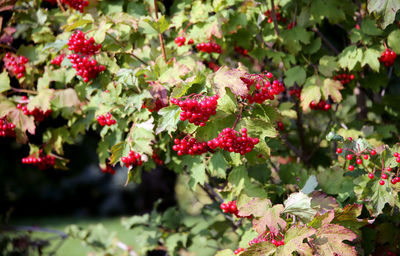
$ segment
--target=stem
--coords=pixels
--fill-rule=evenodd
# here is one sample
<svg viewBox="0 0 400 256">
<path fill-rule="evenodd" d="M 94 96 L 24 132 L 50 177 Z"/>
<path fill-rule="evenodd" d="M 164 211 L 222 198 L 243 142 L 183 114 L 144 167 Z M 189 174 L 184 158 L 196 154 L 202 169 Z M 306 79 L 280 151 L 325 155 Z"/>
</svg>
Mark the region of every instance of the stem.
<svg viewBox="0 0 400 256">
<path fill-rule="evenodd" d="M 130 54 L 130 55 L 142 63 L 146 65 L 149 65 L 147 63 L 140 58 L 136 56 L 132 51 Z"/>
<path fill-rule="evenodd" d="M 274 25 L 274 27 L 275 35 L 279 36 L 279 30 L 276 16 L 275 9 L 274 0 L 270 0 L 271 4 L 271 14 Z"/>
<path fill-rule="evenodd" d="M 118 39 L 108 32 L 106 32 L 106 36 L 107 35 L 110 37 L 120 45 L 120 46 L 125 47 L 126 45 L 118 40 Z"/>
<path fill-rule="evenodd" d="M 365 120 L 367 117 L 367 111 L 365 95 L 361 89 L 361 86 L 359 82 L 357 82 L 357 85 L 355 89 L 354 90 L 354 94 L 356 95 L 357 107 L 357 115 L 358 119 Z"/>
<path fill-rule="evenodd" d="M 307 147 L 305 139 L 305 133 L 303 125 L 302 114 L 300 107 L 299 101 L 296 101 L 296 105 L 295 105 L 297 117 L 296 120 L 297 131 L 300 141 L 300 148 L 301 152 L 300 152 L 302 160 L 305 161 L 307 160 L 302 158 L 306 155 Z"/>
<path fill-rule="evenodd" d="M 281 134 L 281 137 L 285 144 L 300 158 L 302 158 L 301 152 L 291 143 L 290 142 L 286 136 L 287 135 Z"/>
<path fill-rule="evenodd" d="M 159 33 L 159 39 L 162 51 L 163 58 L 166 63 L 167 61 L 167 60 L 164 44 L 163 40 L 162 33 Z M 158 13 L 157 0 L 154 0 L 154 4 L 156 20 L 158 21 Z"/>
<path fill-rule="evenodd" d="M 334 52 L 335 55 L 338 55 L 339 53 L 339 52 L 333 44 L 318 30 L 319 29 L 315 27 L 311 29 L 324 41 L 324 42 L 328 47 L 329 48 L 330 48 L 332 52 Z"/>
<path fill-rule="evenodd" d="M 65 15 L 66 13 L 66 12 L 63 6 L 62 7 L 62 2 L 61 4 L 60 0 L 57 0 L 57 4 Z"/>
<path fill-rule="evenodd" d="M 232 130 L 234 130 L 238 122 L 242 117 L 243 107 L 243 105 L 240 105 L 239 108 L 239 113 L 232 128 Z"/>
<path fill-rule="evenodd" d="M 36 91 L 24 89 L 20 89 L 11 87 L 11 90 L 17 92 L 32 94 L 38 94 L 38 92 Z"/>
</svg>

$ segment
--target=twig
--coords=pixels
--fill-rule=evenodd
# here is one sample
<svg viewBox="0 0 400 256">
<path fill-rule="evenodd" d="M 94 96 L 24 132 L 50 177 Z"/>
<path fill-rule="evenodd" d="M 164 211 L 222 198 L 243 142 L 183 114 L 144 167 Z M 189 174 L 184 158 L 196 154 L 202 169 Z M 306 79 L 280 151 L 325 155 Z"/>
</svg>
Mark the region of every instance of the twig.
<svg viewBox="0 0 400 256">
<path fill-rule="evenodd" d="M 131 51 L 130 55 L 142 63 L 146 65 L 149 65 L 147 63 L 137 56 L 132 52 Z"/>
<path fill-rule="evenodd" d="M 60 8 L 65 15 L 66 13 L 66 12 L 63 6 L 62 7 L 62 2 L 61 4 L 60 0 L 57 0 L 57 3 Z"/>
<path fill-rule="evenodd" d="M 274 0 L 270 0 L 271 4 L 271 14 L 274 25 L 274 30 L 276 35 L 278 36 L 279 34 L 279 30 L 276 16 L 275 9 Z"/>
<path fill-rule="evenodd" d="M 162 51 L 163 58 L 166 63 L 167 61 L 167 60 L 164 44 L 163 40 L 162 33 L 159 33 L 159 39 Z M 158 15 L 157 0 L 154 0 L 154 4 L 156 20 L 158 21 Z"/>
<path fill-rule="evenodd" d="M 106 36 L 107 35 L 110 37 L 120 45 L 120 46 L 124 47 L 127 45 L 123 43 L 118 40 L 118 39 L 108 32 L 106 32 Z"/>
<path fill-rule="evenodd" d="M 303 161 L 305 161 L 304 156 L 306 155 L 307 147 L 305 139 L 305 133 L 303 125 L 302 114 L 300 107 L 299 101 L 297 101 L 295 107 L 296 112 L 297 116 L 296 121 L 297 131 L 300 141 L 301 157 Z"/>
<path fill-rule="evenodd" d="M 298 157 L 302 158 L 301 152 L 291 143 L 290 142 L 286 136 L 287 135 L 281 134 L 281 137 L 284 142 Z"/>
<path fill-rule="evenodd" d="M 11 90 L 17 92 L 32 94 L 38 94 L 38 92 L 36 91 L 24 89 L 20 89 L 11 87 Z"/>
<path fill-rule="evenodd" d="M 340 54 L 339 53 L 339 52 L 333 44 L 318 30 L 319 29 L 315 27 L 311 29 L 324 41 L 324 42 L 334 53 L 336 55 Z"/>
<path fill-rule="evenodd" d="M 232 128 L 232 130 L 234 130 L 238 122 L 242 117 L 242 114 L 244 106 L 242 105 L 240 105 L 239 108 L 239 114 L 238 114 L 234 124 Z"/>
</svg>

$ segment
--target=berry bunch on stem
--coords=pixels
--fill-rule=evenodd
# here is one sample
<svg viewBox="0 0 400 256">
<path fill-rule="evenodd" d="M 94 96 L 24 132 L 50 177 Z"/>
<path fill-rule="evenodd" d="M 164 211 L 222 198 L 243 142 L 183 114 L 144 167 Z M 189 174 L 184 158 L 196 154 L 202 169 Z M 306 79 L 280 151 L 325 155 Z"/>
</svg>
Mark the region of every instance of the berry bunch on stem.
<svg viewBox="0 0 400 256">
<path fill-rule="evenodd" d="M 275 235 L 269 231 L 266 231 L 265 233 L 255 238 L 249 242 L 249 246 L 251 246 L 254 244 L 261 243 L 259 242 L 264 242 L 268 241 L 273 244 L 277 247 L 281 246 L 285 244 L 284 239 L 284 235 L 281 233 Z"/>
<path fill-rule="evenodd" d="M 221 46 L 213 41 L 210 40 L 209 42 L 205 43 L 203 42 L 196 45 L 197 50 L 206 53 L 221 53 L 222 51 Z"/>
<path fill-rule="evenodd" d="M 143 162 L 140 154 L 131 150 L 128 155 L 127 157 L 121 157 L 121 162 L 123 162 L 124 163 L 126 167 L 135 166 L 139 166 L 143 164 Z"/>
<path fill-rule="evenodd" d="M 24 115 L 31 116 L 33 116 L 35 121 L 37 122 L 41 122 L 52 114 L 52 110 L 50 109 L 44 111 L 40 109 L 35 107 L 32 111 L 27 108 L 27 104 L 28 100 L 26 96 L 23 96 L 21 99 L 27 103 L 21 103 L 17 104 L 17 108 L 23 111 Z"/>
<path fill-rule="evenodd" d="M 233 214 L 238 218 L 247 218 L 249 219 L 253 217 L 251 216 L 243 216 L 239 215 L 239 211 L 237 207 L 237 202 L 235 199 L 234 201 L 230 201 L 226 203 L 221 203 L 220 206 L 221 209 L 224 213 Z"/>
<path fill-rule="evenodd" d="M 114 170 L 111 165 L 107 164 L 105 168 L 101 169 L 101 172 L 104 173 L 108 173 L 114 175 L 116 171 L 115 172 L 115 168 Z"/>
<path fill-rule="evenodd" d="M 201 142 L 194 138 L 189 135 L 184 138 L 180 140 L 180 139 L 176 138 L 174 139 L 174 143 L 173 150 L 176 151 L 179 156 L 187 154 L 192 155 L 200 155 L 202 154 L 210 151 L 210 148 L 208 147 L 206 142 Z"/>
<path fill-rule="evenodd" d="M 98 65 L 97 61 L 94 59 L 86 56 L 82 56 L 77 54 L 72 54 L 67 56 L 67 58 L 71 60 L 72 66 L 77 72 L 77 75 L 82 77 L 84 82 L 88 82 L 96 77 L 98 73 L 105 71 L 105 66 L 101 65 Z"/>
<path fill-rule="evenodd" d="M 100 115 L 96 118 L 97 120 L 101 126 L 106 126 L 104 125 L 110 126 L 116 124 L 116 120 L 114 119 L 112 119 L 112 115 L 109 113 L 105 114 L 107 115 Z"/>
<path fill-rule="evenodd" d="M 324 100 L 320 100 L 317 104 L 315 101 L 311 101 L 309 105 L 310 109 L 314 110 L 329 111 L 327 110 L 331 109 L 331 105 Z"/>
<path fill-rule="evenodd" d="M 386 67 L 393 66 L 395 61 L 397 57 L 397 54 L 392 50 L 388 48 L 387 47 L 383 53 L 382 51 L 381 57 L 378 58 L 379 62 L 383 63 L 385 66 Z"/>
<path fill-rule="evenodd" d="M 234 49 L 235 51 L 241 55 L 248 56 L 248 50 L 243 48 L 244 47 L 239 46 L 235 46 Z"/>
<path fill-rule="evenodd" d="M 249 91 L 249 92 L 253 91 L 250 95 L 250 93 L 246 96 L 241 99 L 247 99 L 250 104 L 254 103 L 258 103 L 260 104 L 267 100 L 273 100 L 275 95 L 277 95 L 285 91 L 285 87 L 284 87 L 283 83 L 274 78 L 273 74 L 269 72 L 265 72 L 262 74 L 247 74 L 243 77 L 240 78 L 246 85 Z"/>
<path fill-rule="evenodd" d="M 220 148 L 226 151 L 231 152 L 239 153 L 243 155 L 252 151 L 255 145 L 259 143 L 259 139 L 257 138 L 247 137 L 247 128 L 242 128 L 240 133 L 230 128 L 224 128 L 218 137 L 211 140 L 206 143 L 212 149 Z"/>
<path fill-rule="evenodd" d="M 61 66 L 61 64 L 65 57 L 65 54 L 61 54 L 57 56 L 51 61 L 51 63 L 52 65 Z"/>
<path fill-rule="evenodd" d="M 24 77 L 26 69 L 25 64 L 27 64 L 29 60 L 28 59 L 27 57 L 23 56 L 19 56 L 19 57 L 11 53 L 6 53 L 3 59 L 4 65 L 4 67 L 9 71 L 10 75 L 14 75 L 19 79 L 23 77 Z"/>
<path fill-rule="evenodd" d="M 300 99 L 301 93 L 301 88 L 294 88 L 289 90 L 289 95 L 293 97 L 293 96 L 297 98 L 298 99 Z"/>
<path fill-rule="evenodd" d="M 74 9 L 79 11 L 79 12 L 83 13 L 85 7 L 89 5 L 89 1 L 87 0 L 61 0 L 62 3 L 67 5 Z"/>
<path fill-rule="evenodd" d="M 152 158 L 156 164 L 157 165 L 164 165 L 164 162 L 160 157 L 155 151 L 153 151 Z"/>
<path fill-rule="evenodd" d="M 337 75 L 333 76 L 333 80 L 339 81 L 344 85 L 350 83 L 355 78 L 354 74 L 342 73 L 338 73 Z"/>
<path fill-rule="evenodd" d="M 182 98 L 176 99 L 175 98 L 171 99 L 171 103 L 180 107 L 182 111 L 180 114 L 180 120 L 183 121 L 188 120 L 189 122 L 202 127 L 206 125 L 205 124 L 209 119 L 211 115 L 215 115 L 216 113 L 217 102 L 219 98 L 219 95 L 211 96 L 212 97 L 200 95 L 192 95 L 185 97 L 185 99 Z"/>
<path fill-rule="evenodd" d="M 283 18 L 278 6 L 275 6 L 275 13 L 277 22 L 287 23 L 286 22 L 288 21 L 284 18 Z M 265 17 L 266 16 L 268 24 L 269 23 L 273 23 L 272 13 L 272 9 L 271 11 L 270 9 L 265 12 L 264 13 Z"/>
<path fill-rule="evenodd" d="M 244 248 L 239 247 L 239 248 L 234 251 L 234 254 L 238 254 L 244 251 Z"/>
<path fill-rule="evenodd" d="M 7 120 L 6 116 L 0 118 L 0 137 L 15 137 L 15 124 L 12 123 Z"/>
<path fill-rule="evenodd" d="M 25 164 L 32 165 L 42 170 L 48 169 L 54 166 L 55 164 L 55 157 L 54 157 L 50 155 L 44 155 L 43 151 L 41 149 L 38 154 L 40 155 L 38 157 L 33 155 L 31 155 L 22 159 L 22 163 Z"/>
<path fill-rule="evenodd" d="M 81 31 L 79 29 L 76 33 L 72 33 L 67 44 L 69 50 L 74 52 L 74 53 L 86 55 L 91 56 L 97 53 L 98 53 L 102 46 L 101 44 L 96 44 L 96 43 L 93 37 L 91 37 L 88 39 L 86 39 L 86 35 Z"/>
</svg>

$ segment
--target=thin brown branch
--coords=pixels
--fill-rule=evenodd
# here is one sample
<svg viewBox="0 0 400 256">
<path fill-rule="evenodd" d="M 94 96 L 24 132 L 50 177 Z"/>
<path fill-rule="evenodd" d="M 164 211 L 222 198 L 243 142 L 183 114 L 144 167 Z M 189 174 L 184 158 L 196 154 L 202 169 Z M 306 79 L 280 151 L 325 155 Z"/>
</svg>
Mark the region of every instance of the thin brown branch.
<svg viewBox="0 0 400 256">
<path fill-rule="evenodd" d="M 298 149 L 290 142 L 285 134 L 281 134 L 281 136 L 280 136 L 286 145 L 288 147 L 300 158 L 302 158 L 302 155 L 299 149 Z"/>
<path fill-rule="evenodd" d="M 11 87 L 11 90 L 17 92 L 32 94 L 38 94 L 38 92 L 36 91 L 24 89 L 20 89 Z"/>
<path fill-rule="evenodd" d="M 62 5 L 61 1 L 59 0 L 57 0 L 57 3 L 60 8 L 65 15 L 66 13 L 66 12 L 63 6 Z"/>
<path fill-rule="evenodd" d="M 235 128 L 238 122 L 242 117 L 242 114 L 244 106 L 242 105 L 240 105 L 239 108 L 239 114 L 238 114 L 234 124 L 232 128 L 232 129 L 236 129 Z"/>
<path fill-rule="evenodd" d="M 163 58 L 166 63 L 167 61 L 166 53 L 165 51 L 165 47 L 164 45 L 162 33 L 159 33 L 159 39 L 162 51 Z M 156 19 L 158 22 L 158 13 L 157 0 L 154 0 L 154 6 Z"/>
<path fill-rule="evenodd" d="M 271 6 L 271 14 L 274 26 L 274 30 L 276 35 L 278 36 L 279 35 L 279 31 L 276 15 L 275 9 L 274 0 L 270 0 Z"/>
<path fill-rule="evenodd" d="M 339 52 L 333 44 L 320 32 L 318 28 L 315 27 L 311 29 L 324 41 L 324 42 L 332 52 L 336 55 L 340 54 L 339 53 Z"/>
<path fill-rule="evenodd" d="M 295 109 L 296 111 L 297 116 L 296 121 L 297 131 L 300 141 L 300 152 L 302 160 L 305 161 L 304 156 L 307 155 L 307 145 L 305 139 L 305 133 L 303 123 L 303 118 L 302 120 L 303 114 L 301 110 L 299 101 L 296 101 Z"/>
</svg>

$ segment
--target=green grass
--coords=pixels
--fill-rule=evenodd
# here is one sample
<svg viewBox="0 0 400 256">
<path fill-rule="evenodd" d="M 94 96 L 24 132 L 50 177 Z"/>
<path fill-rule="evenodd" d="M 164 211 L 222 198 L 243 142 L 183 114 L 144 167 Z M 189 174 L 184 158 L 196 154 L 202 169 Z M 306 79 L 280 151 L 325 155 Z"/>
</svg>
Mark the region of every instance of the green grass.
<svg viewBox="0 0 400 256">
<path fill-rule="evenodd" d="M 41 217 L 39 218 L 27 218 L 11 220 L 11 225 L 28 226 L 35 226 L 63 231 L 69 225 L 75 224 L 83 228 L 85 228 L 91 225 L 102 223 L 109 232 L 116 232 L 118 239 L 125 243 L 129 245 L 130 237 L 130 231 L 125 229 L 120 223 L 121 217 L 105 218 L 83 218 L 61 217 Z M 85 255 L 89 252 L 94 250 L 86 246 L 80 241 L 76 239 L 67 238 L 60 248 L 57 251 L 57 256 L 78 256 Z M 54 236 L 54 234 L 50 234 L 43 232 L 35 232 L 34 237 L 42 238 L 46 238 L 50 236 Z M 59 240 L 55 241 L 58 242 Z"/>
</svg>

